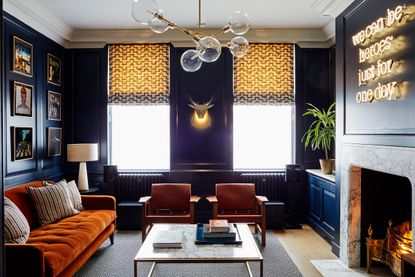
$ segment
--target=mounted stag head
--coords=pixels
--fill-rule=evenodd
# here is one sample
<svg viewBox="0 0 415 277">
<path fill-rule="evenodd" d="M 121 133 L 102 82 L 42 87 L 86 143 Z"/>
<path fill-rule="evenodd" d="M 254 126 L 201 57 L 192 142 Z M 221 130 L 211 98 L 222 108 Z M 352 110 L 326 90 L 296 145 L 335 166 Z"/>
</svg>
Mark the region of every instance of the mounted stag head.
<svg viewBox="0 0 415 277">
<path fill-rule="evenodd" d="M 199 129 L 203 129 L 209 127 L 211 124 L 211 120 L 209 115 L 208 110 L 214 106 L 215 105 L 211 103 L 213 102 L 213 98 L 211 98 L 208 102 L 203 104 L 199 104 L 195 102 L 190 98 L 191 105 L 190 103 L 189 105 L 194 111 L 191 122 L 193 126 Z"/>
</svg>

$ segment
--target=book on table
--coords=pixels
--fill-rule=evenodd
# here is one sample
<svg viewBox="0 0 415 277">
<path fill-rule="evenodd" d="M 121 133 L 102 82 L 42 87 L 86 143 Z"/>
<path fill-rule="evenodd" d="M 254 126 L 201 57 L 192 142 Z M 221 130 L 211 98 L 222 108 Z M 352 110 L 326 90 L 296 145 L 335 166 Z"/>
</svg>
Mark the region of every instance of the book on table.
<svg viewBox="0 0 415 277">
<path fill-rule="evenodd" d="M 203 237 L 206 238 L 231 238 L 235 239 L 236 237 L 236 233 L 237 231 L 234 225 L 235 224 L 228 224 L 229 231 L 227 232 L 212 232 L 210 229 L 209 224 L 204 224 L 203 227 Z"/>
<path fill-rule="evenodd" d="M 163 230 L 158 232 L 153 242 L 153 248 L 182 248 L 183 243 L 184 239 L 184 235 L 182 230 Z"/>
<path fill-rule="evenodd" d="M 209 232 L 214 232 L 225 233 L 230 231 L 229 224 L 227 220 L 211 219 L 210 218 L 208 228 L 209 226 Z"/>
</svg>

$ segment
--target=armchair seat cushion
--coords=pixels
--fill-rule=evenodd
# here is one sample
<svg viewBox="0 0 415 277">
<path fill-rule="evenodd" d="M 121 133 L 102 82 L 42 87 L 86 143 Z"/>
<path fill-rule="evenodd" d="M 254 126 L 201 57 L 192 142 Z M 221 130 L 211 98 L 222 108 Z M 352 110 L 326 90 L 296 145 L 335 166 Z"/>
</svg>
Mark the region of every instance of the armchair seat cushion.
<svg viewBox="0 0 415 277">
<path fill-rule="evenodd" d="M 152 223 L 193 223 L 193 217 L 189 214 L 184 214 L 186 215 L 181 214 L 179 215 L 173 215 L 175 216 L 169 215 L 150 215 L 146 216 L 146 220 Z"/>
<path fill-rule="evenodd" d="M 27 243 L 39 245 L 44 248 L 45 264 L 45 270 L 48 276 L 56 276 L 81 254 L 96 238 L 101 233 L 115 220 L 116 216 L 115 211 L 107 210 L 87 210 L 81 212 L 77 215 L 65 218 L 55 223 L 49 224 L 34 230 L 30 233 Z"/>
<path fill-rule="evenodd" d="M 156 210 L 150 209 L 148 214 L 146 215 L 151 216 L 186 216 L 190 216 L 190 212 L 187 210 L 172 210 L 168 209 Z"/>
</svg>

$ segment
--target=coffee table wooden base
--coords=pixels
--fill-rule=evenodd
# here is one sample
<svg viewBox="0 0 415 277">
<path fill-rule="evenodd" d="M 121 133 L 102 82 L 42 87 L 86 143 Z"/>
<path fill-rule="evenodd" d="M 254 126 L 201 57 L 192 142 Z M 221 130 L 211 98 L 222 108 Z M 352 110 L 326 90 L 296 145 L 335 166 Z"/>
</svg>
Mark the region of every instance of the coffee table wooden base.
<svg viewBox="0 0 415 277">
<path fill-rule="evenodd" d="M 248 273 L 250 277 L 253 277 L 253 275 L 248 261 L 239 261 L 219 260 L 205 260 L 185 261 L 180 261 L 182 262 L 174 261 L 168 261 L 162 260 L 164 261 L 153 261 L 149 272 L 146 277 L 151 277 L 153 273 L 157 263 L 244 263 L 247 269 Z M 134 276 L 137 277 L 138 275 L 138 262 L 149 262 L 148 260 L 142 261 L 135 260 L 134 263 Z M 254 261 L 252 260 L 249 262 L 259 262 L 260 266 L 260 277 L 263 277 L 263 260 Z"/>
</svg>

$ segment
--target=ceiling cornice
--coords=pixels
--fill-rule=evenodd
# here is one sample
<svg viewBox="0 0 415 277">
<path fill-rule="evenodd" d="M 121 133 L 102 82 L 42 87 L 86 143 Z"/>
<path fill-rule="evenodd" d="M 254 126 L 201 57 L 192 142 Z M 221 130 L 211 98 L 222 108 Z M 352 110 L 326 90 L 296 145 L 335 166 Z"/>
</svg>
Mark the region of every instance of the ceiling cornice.
<svg viewBox="0 0 415 277">
<path fill-rule="evenodd" d="M 351 4 L 354 0 L 315 0 L 311 7 L 324 16 L 330 16 L 334 18 L 335 18 Z"/>
<path fill-rule="evenodd" d="M 76 30 L 72 39 L 72 44 L 68 47 L 76 48 L 84 43 L 90 45 L 99 44 L 104 45 L 107 43 L 158 43 L 171 42 L 177 46 L 194 46 L 194 42 L 185 34 L 177 30 L 169 30 L 168 32 L 161 34 L 156 34 L 148 29 L 126 29 L 122 30 L 108 29 L 106 30 Z M 325 42 L 327 38 L 324 32 L 318 29 L 252 29 L 244 36 L 251 42 L 277 42 L 296 43 L 301 41 L 312 42 Z M 233 35 L 229 33 L 218 36 L 216 37 L 222 41 L 228 41 L 232 39 Z M 208 34 L 217 32 L 219 29 L 207 29 L 203 32 Z"/>
<path fill-rule="evenodd" d="M 335 37 L 335 19 L 333 19 L 325 26 L 324 26 L 322 30 L 325 35 L 326 35 L 327 39 L 334 39 Z"/>
<path fill-rule="evenodd" d="M 7 12 L 46 36 L 63 46 L 67 46 L 73 36 L 74 28 L 64 22 L 51 13 L 46 9 L 35 1 L 19 0 L 3 0 L 3 9 Z"/>
</svg>

